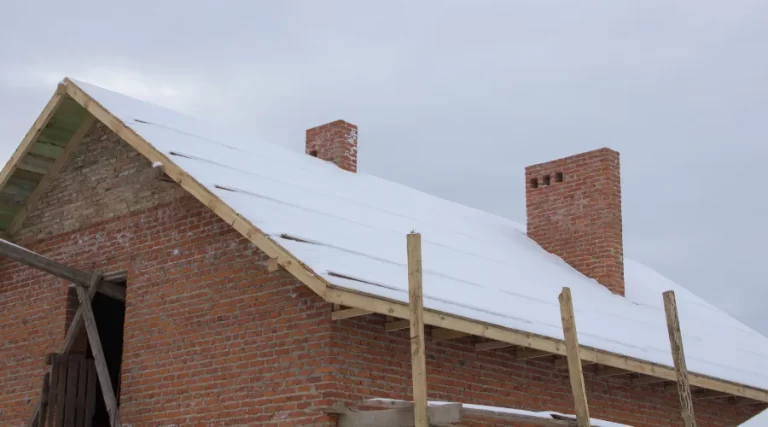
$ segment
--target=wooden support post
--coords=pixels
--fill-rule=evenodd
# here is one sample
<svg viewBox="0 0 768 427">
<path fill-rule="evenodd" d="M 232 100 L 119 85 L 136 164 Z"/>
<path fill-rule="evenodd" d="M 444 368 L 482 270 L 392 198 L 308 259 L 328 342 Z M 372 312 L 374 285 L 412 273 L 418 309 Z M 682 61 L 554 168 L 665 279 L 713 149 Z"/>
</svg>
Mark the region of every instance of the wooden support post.
<svg viewBox="0 0 768 427">
<path fill-rule="evenodd" d="M 50 373 L 46 373 L 43 378 L 42 389 L 40 400 L 40 416 L 38 420 L 39 421 L 37 425 L 40 427 L 45 427 L 46 421 L 46 417 L 48 408 L 50 388 Z"/>
<path fill-rule="evenodd" d="M 414 412 L 414 427 L 429 427 L 428 411 L 425 346 L 423 301 L 422 278 L 422 268 L 421 235 L 413 232 L 407 235 L 407 247 L 409 290 L 411 351 Z"/>
<path fill-rule="evenodd" d="M 82 286 L 76 287 L 80 307 L 83 311 L 83 316 L 88 338 L 94 358 L 97 374 L 112 427 L 121 427 L 117 405 L 117 402 L 103 351 L 91 305 L 87 290 Z M 101 272 L 95 272 L 91 281 L 92 285 L 101 281 Z"/>
<path fill-rule="evenodd" d="M 578 427 L 590 427 L 590 418 L 579 351 L 579 347 L 574 312 L 573 303 L 571 293 L 569 287 L 564 287 L 559 297 L 562 324 L 563 328 L 566 346 L 569 374 L 574 401 Z"/>
<path fill-rule="evenodd" d="M 674 291 L 667 291 L 663 295 L 668 332 L 677 379 L 677 387 L 680 399 L 681 407 L 681 412 L 685 427 L 695 427 L 696 423 L 694 413 L 693 403 L 686 364 L 676 302 Z"/>
</svg>

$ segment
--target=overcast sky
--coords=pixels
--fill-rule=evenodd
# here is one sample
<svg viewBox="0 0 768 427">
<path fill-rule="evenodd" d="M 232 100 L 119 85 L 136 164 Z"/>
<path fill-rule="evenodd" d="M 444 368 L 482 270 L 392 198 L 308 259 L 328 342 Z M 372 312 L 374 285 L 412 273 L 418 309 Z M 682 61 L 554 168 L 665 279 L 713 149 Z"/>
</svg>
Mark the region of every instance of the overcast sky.
<svg viewBox="0 0 768 427">
<path fill-rule="evenodd" d="M 604 146 L 621 151 L 622 163 L 625 254 L 652 267 L 768 335 L 766 267 L 768 263 L 768 194 L 765 168 L 768 151 L 768 1 L 750 1 L 544 1 L 279 1 L 205 2 L 209 6 L 193 6 L 191 1 L 58 2 L 5 0 L 0 26 L 0 157 L 7 159 L 64 76 L 74 77 L 226 125 L 249 128 L 252 134 L 301 152 L 306 128 L 341 118 L 360 126 L 359 170 L 524 222 L 524 166 Z"/>
</svg>

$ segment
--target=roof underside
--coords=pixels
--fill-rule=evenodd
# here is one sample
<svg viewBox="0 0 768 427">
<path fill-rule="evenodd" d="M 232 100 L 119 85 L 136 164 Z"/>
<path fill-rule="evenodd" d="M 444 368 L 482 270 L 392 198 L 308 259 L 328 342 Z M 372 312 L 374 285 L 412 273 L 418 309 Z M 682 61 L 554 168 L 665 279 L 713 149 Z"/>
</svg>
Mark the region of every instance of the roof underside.
<svg viewBox="0 0 768 427">
<path fill-rule="evenodd" d="M 672 364 L 661 293 L 670 289 L 676 290 L 689 371 L 762 390 L 768 389 L 768 339 L 640 263 L 625 259 L 627 298 L 614 295 L 526 238 L 523 227 L 513 221 L 435 197 L 398 184 L 360 173 L 349 173 L 321 160 L 260 141 L 247 133 L 240 134 L 91 85 L 75 82 L 77 88 L 115 117 L 128 127 L 124 130 L 150 144 L 141 154 L 158 153 L 153 160 L 162 159 L 205 190 L 194 195 L 213 208 L 221 203 L 232 212 L 226 219 L 254 242 L 256 232 L 266 234 L 266 244 L 285 249 L 299 261 L 287 269 L 305 283 L 317 273 L 327 285 L 382 300 L 408 303 L 405 235 L 414 229 L 423 235 L 424 308 L 473 322 L 563 340 L 557 294 L 566 285 L 573 291 L 580 345 L 670 368 Z M 22 160 L 36 159 L 46 149 L 51 162 L 84 121 L 84 111 L 66 97 L 58 110 Z M 12 205 L 21 206 L 49 168 L 40 170 Z M 21 179 L 16 173 L 32 173 L 17 167 L 0 193 L 5 197 Z"/>
</svg>

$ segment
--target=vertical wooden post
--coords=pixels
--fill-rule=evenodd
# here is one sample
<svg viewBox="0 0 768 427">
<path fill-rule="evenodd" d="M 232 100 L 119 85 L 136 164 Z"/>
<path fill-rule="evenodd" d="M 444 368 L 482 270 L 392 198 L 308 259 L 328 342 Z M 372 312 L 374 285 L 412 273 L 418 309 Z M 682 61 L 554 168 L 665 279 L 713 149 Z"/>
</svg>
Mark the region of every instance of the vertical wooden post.
<svg viewBox="0 0 768 427">
<path fill-rule="evenodd" d="M 674 291 L 668 291 L 663 294 L 669 338 L 677 379 L 677 385 L 681 406 L 681 412 L 685 427 L 696 427 L 692 398 L 688 377 L 688 373 L 686 365 L 682 337 L 679 322 L 676 300 Z"/>
<path fill-rule="evenodd" d="M 568 367 L 577 420 L 578 427 L 590 427 L 590 418 L 579 351 L 579 347 L 571 292 L 568 287 L 564 287 L 559 297 L 562 324 L 563 328 L 566 346 Z"/>
<path fill-rule="evenodd" d="M 46 373 L 43 378 L 41 398 L 40 399 L 40 415 L 38 419 L 37 427 L 45 427 L 46 421 L 47 410 L 49 401 L 50 385 L 50 373 Z"/>
<path fill-rule="evenodd" d="M 414 427 L 429 427 L 427 410 L 428 406 L 427 393 L 425 346 L 423 309 L 422 270 L 421 238 L 420 234 L 412 232 L 407 237 L 408 274 L 409 284 L 410 330 L 412 367 L 414 415 Z"/>
</svg>

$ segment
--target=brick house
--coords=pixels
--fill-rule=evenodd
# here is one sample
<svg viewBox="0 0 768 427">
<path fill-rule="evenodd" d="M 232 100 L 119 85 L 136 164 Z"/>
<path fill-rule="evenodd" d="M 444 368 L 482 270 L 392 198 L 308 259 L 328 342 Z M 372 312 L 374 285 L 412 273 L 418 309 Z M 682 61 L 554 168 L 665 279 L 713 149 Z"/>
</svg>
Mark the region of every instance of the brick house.
<svg viewBox="0 0 768 427">
<path fill-rule="evenodd" d="M 411 387 L 405 259 L 405 233 L 416 228 L 424 237 L 424 289 L 429 395 L 437 400 L 573 413 L 556 293 L 565 285 L 573 288 L 590 410 L 594 417 L 635 426 L 678 426 L 681 420 L 660 292 L 676 289 L 699 426 L 736 426 L 765 409 L 768 398 L 768 340 L 647 267 L 623 257 L 618 152 L 602 149 L 528 167 L 525 172 L 528 227 L 357 172 L 357 127 L 339 120 L 307 131 L 306 154 L 293 153 L 94 86 L 65 79 L 1 174 L 0 228 L 15 244 L 82 271 L 103 270 L 114 294 L 101 287 L 92 304 L 124 426 L 196 425 L 335 426 L 337 421 L 327 410 L 339 401 L 352 404 L 371 397 L 410 399 Z M 79 305 L 69 282 L 8 259 L 0 259 L 0 426 L 25 426 L 36 404 L 47 353 L 57 352 Z M 83 332 L 70 351 L 90 355 L 92 350 Z M 108 425 L 103 404 L 95 409 L 94 425 Z"/>
</svg>

